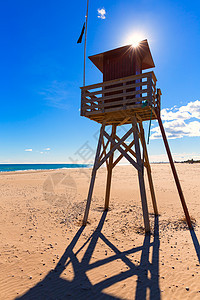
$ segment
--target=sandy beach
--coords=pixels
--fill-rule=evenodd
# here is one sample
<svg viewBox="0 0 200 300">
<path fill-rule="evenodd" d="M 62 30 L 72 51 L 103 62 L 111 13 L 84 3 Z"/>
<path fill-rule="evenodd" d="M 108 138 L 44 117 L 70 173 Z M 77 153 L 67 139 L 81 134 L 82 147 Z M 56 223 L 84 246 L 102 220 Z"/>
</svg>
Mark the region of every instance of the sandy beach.
<svg viewBox="0 0 200 300">
<path fill-rule="evenodd" d="M 102 168 L 98 171 L 95 186 L 89 217 L 89 224 L 85 227 L 80 226 L 84 211 L 91 173 L 91 169 L 75 169 L 47 171 L 0 173 L 0 206 L 1 210 L 0 227 L 0 299 L 153 299 L 200 299 L 200 197 L 200 164 L 177 164 L 177 169 L 188 208 L 194 224 L 195 232 L 190 232 L 185 224 L 183 211 L 173 178 L 169 164 L 152 164 L 152 171 L 158 207 L 160 216 L 154 217 L 146 173 L 145 177 L 151 226 L 151 234 L 145 236 L 137 174 L 136 170 L 130 166 L 121 166 L 114 168 L 110 204 L 110 209 L 107 213 L 103 212 L 105 191 L 106 169 Z"/>
</svg>

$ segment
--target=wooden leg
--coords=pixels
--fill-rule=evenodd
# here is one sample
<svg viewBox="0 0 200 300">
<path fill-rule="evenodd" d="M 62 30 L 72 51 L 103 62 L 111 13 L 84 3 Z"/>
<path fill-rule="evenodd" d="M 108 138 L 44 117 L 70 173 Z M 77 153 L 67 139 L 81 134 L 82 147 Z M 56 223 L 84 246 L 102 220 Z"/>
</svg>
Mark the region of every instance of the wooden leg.
<svg viewBox="0 0 200 300">
<path fill-rule="evenodd" d="M 96 176 L 97 168 L 98 160 L 99 162 L 99 157 L 101 149 L 102 142 L 104 129 L 105 129 L 105 124 L 103 124 L 100 131 L 100 134 L 97 148 L 95 160 L 92 172 L 91 180 L 88 195 L 87 202 L 84 216 L 82 225 L 85 226 L 87 223 L 88 216 L 91 202 L 94 185 Z"/>
<path fill-rule="evenodd" d="M 151 172 L 151 169 L 149 161 L 147 149 L 145 139 L 143 126 L 141 121 L 139 124 L 140 128 L 140 133 L 141 141 L 143 148 L 145 160 L 147 165 L 146 164 L 147 169 L 147 173 L 149 184 L 151 194 L 152 202 L 155 216 L 156 215 L 158 215 L 158 210 L 156 200 L 154 188 L 153 183 Z"/>
<path fill-rule="evenodd" d="M 144 176 L 143 178 L 142 170 L 138 170 L 138 174 L 140 190 L 142 206 L 144 222 L 145 232 L 150 232 L 150 227 L 148 210 L 146 194 L 145 189 Z M 139 166 L 142 166 L 141 155 L 139 141 L 137 124 L 137 120 L 135 116 L 132 120 L 133 129 L 133 133 L 135 142 L 135 146 L 136 156 L 137 162 Z"/>
<path fill-rule="evenodd" d="M 157 117 L 161 132 L 165 146 L 169 160 L 171 167 L 172 171 L 175 181 L 178 191 L 179 195 L 182 205 L 185 215 L 189 229 L 193 229 L 193 228 L 188 210 L 184 197 L 180 183 L 172 157 L 171 153 L 167 139 L 165 132 L 159 112 L 157 112 Z"/>
<path fill-rule="evenodd" d="M 114 151 L 109 158 L 109 162 L 107 172 L 107 177 L 106 190 L 105 201 L 105 205 L 104 210 L 108 210 L 109 206 L 110 193 L 111 187 L 111 183 L 112 173 L 113 165 Z M 116 132 L 116 125 L 112 125 L 112 132 L 111 136 L 114 140 L 114 136 Z M 111 141 L 110 150 L 111 150 L 113 146 L 112 142 Z"/>
</svg>

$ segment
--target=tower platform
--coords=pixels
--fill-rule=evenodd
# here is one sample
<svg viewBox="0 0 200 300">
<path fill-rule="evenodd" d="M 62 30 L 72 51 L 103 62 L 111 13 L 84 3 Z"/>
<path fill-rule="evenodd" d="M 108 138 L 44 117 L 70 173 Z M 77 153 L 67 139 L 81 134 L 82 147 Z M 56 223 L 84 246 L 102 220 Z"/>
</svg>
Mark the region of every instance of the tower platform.
<svg viewBox="0 0 200 300">
<path fill-rule="evenodd" d="M 138 118 L 142 121 L 157 119 L 155 110 L 160 111 L 160 95 L 161 93 L 156 90 L 156 82 L 157 80 L 153 71 L 137 75 L 134 75 L 118 79 L 108 81 L 83 87 L 81 87 L 81 116 L 84 116 L 101 124 L 106 121 L 106 125 L 110 125 L 117 124 L 115 125 L 131 124 L 131 117 L 135 114 L 137 114 Z"/>
</svg>

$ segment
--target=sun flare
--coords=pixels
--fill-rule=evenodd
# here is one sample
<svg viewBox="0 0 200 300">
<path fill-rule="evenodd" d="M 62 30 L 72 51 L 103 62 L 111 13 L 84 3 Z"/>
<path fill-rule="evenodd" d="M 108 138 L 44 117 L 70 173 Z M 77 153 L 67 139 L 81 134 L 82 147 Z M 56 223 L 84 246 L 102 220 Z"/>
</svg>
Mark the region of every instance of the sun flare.
<svg viewBox="0 0 200 300">
<path fill-rule="evenodd" d="M 136 48 L 143 39 L 144 41 L 144 35 L 143 35 L 139 33 L 134 33 L 136 34 L 129 35 L 126 40 L 126 44 L 131 44 L 133 48 Z"/>
<path fill-rule="evenodd" d="M 132 43 L 131 43 L 133 48 L 134 48 L 138 47 L 140 40 L 133 40 Z"/>
</svg>

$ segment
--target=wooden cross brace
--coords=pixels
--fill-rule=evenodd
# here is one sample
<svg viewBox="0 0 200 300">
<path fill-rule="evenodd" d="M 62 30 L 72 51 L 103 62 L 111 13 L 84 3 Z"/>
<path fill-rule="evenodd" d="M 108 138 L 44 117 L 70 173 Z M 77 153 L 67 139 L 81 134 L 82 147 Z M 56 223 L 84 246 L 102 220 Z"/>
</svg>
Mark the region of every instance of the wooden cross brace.
<svg viewBox="0 0 200 300">
<path fill-rule="evenodd" d="M 113 139 L 112 134 L 110 136 L 104 129 L 103 134 L 103 136 L 106 137 L 108 141 L 106 145 L 108 145 L 108 142 L 110 142 L 112 146 L 109 152 L 106 155 L 106 148 L 108 147 L 104 147 L 101 155 L 99 156 L 102 157 L 104 153 L 104 157 L 97 163 L 96 168 L 97 169 L 106 161 L 107 161 L 114 152 L 114 151 L 119 150 L 117 151 L 121 152 L 122 157 L 126 157 L 129 162 L 138 170 L 141 170 L 141 166 L 137 164 L 137 162 L 133 160 L 131 156 L 127 153 L 128 151 L 129 150 L 131 154 L 133 154 L 136 158 L 136 155 L 134 151 L 123 142 L 130 136 L 133 131 L 132 127 L 121 139 L 115 134 Z M 122 149 L 121 145 L 123 145 L 126 149 L 127 150 Z M 115 142 L 115 139 L 119 140 L 117 141 L 119 142 Z M 132 143 L 134 144 L 134 140 Z"/>
<path fill-rule="evenodd" d="M 107 180 L 106 187 L 105 204 L 104 209 L 108 210 L 109 206 L 109 202 L 111 186 L 112 170 L 121 160 L 124 156 L 137 170 L 138 174 L 142 205 L 144 221 L 145 230 L 146 232 L 150 231 L 148 211 L 146 195 L 143 172 L 144 167 L 146 167 L 150 188 L 153 205 L 156 216 L 158 213 L 156 202 L 155 195 L 148 156 L 146 145 L 144 137 L 144 133 L 143 129 L 142 122 L 139 123 L 139 130 L 138 127 L 138 121 L 136 117 L 132 117 L 132 127 L 120 138 L 116 133 L 117 125 L 112 125 L 112 130 L 111 134 L 108 134 L 105 129 L 106 122 L 102 124 L 100 132 L 96 155 L 91 177 L 90 187 L 89 189 L 86 207 L 83 221 L 83 225 L 86 225 L 88 217 L 92 196 L 96 175 L 97 170 L 106 162 L 107 168 Z M 140 139 L 143 150 L 144 155 L 144 159 L 141 158 L 140 146 L 139 139 Z M 125 141 L 130 137 L 132 133 L 133 139 L 128 146 Z M 116 150 L 120 152 L 120 155 L 114 160 L 114 154 Z M 135 151 L 131 148 L 135 145 Z M 107 149 L 110 144 L 110 150 Z M 108 139 L 106 143 L 104 139 Z"/>
</svg>

